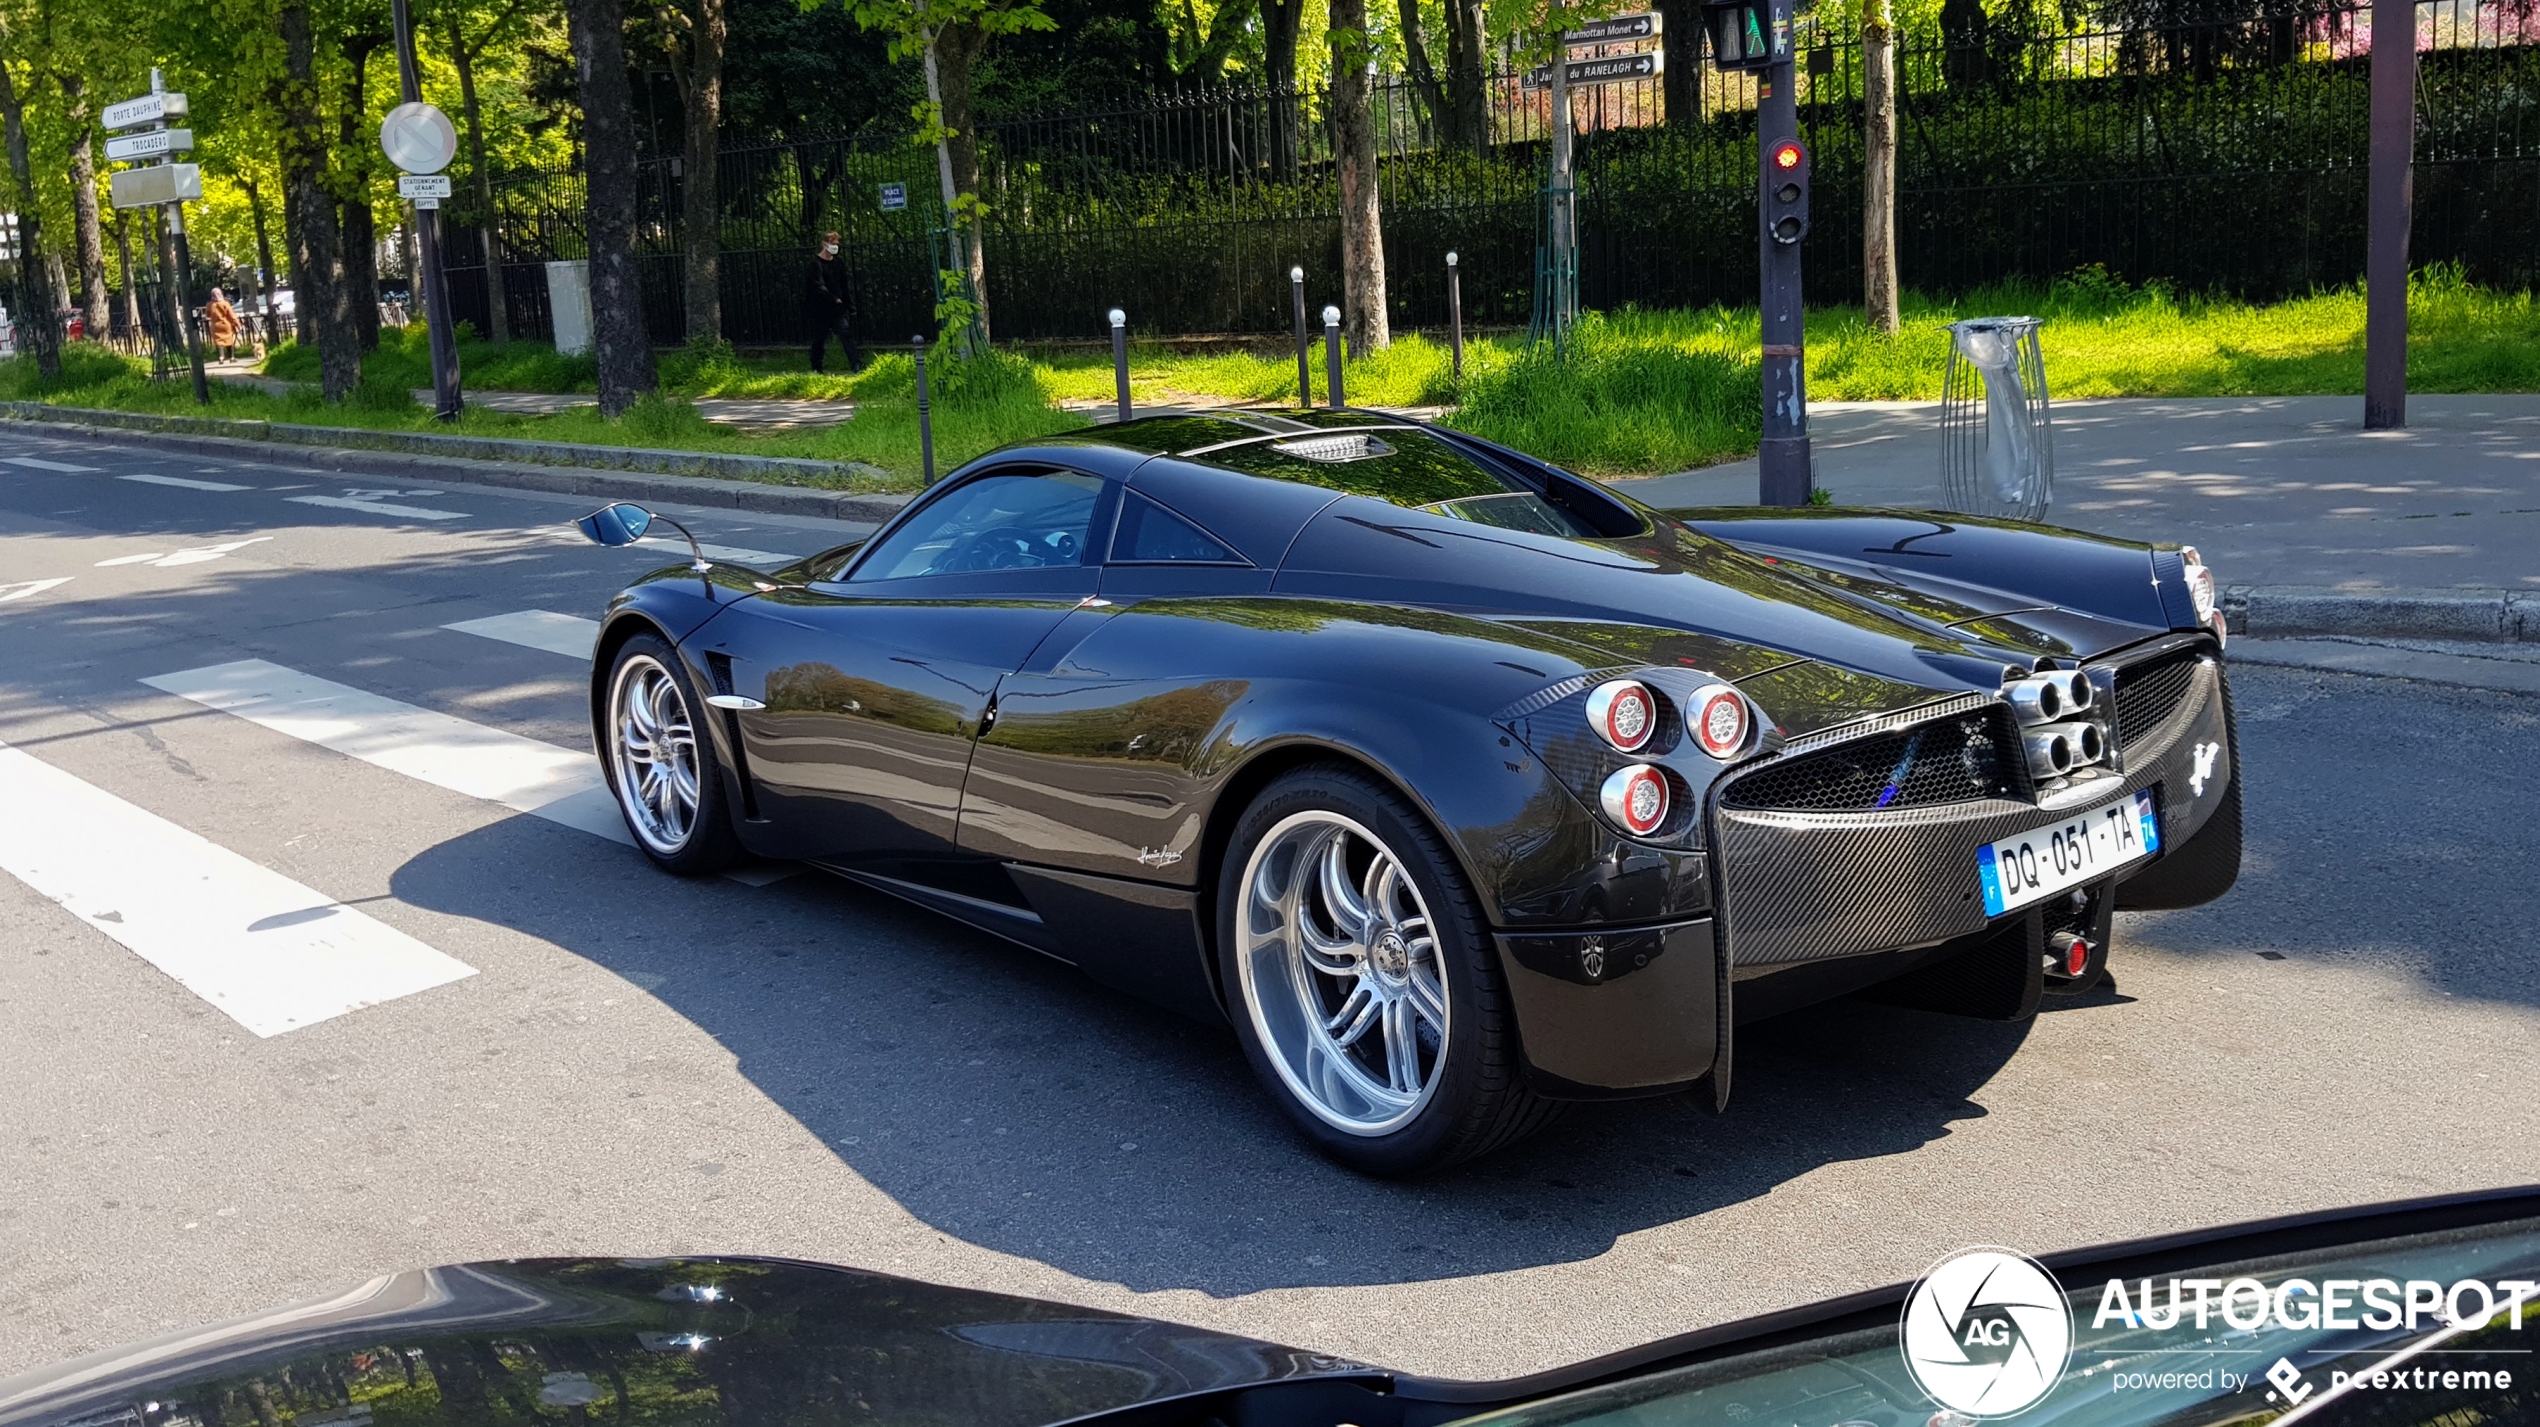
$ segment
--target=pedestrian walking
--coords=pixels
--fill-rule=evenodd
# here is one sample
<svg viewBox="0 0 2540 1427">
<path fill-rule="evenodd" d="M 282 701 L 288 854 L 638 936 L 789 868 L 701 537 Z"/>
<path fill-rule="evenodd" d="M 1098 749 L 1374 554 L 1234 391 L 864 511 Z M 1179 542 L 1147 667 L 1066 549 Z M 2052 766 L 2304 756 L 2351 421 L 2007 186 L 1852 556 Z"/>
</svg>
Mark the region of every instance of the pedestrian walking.
<svg viewBox="0 0 2540 1427">
<path fill-rule="evenodd" d="M 218 360 L 229 360 L 234 354 L 239 340 L 241 324 L 237 313 L 220 288 L 213 287 L 204 311 L 204 320 L 209 339 Z"/>
<path fill-rule="evenodd" d="M 832 335 L 838 340 L 850 373 L 860 369 L 863 364 L 861 351 L 848 323 L 848 278 L 840 253 L 840 234 L 834 230 L 823 234 L 820 249 L 808 268 L 805 295 L 805 316 L 810 329 L 809 364 L 813 372 L 825 371 L 825 352 Z"/>
</svg>

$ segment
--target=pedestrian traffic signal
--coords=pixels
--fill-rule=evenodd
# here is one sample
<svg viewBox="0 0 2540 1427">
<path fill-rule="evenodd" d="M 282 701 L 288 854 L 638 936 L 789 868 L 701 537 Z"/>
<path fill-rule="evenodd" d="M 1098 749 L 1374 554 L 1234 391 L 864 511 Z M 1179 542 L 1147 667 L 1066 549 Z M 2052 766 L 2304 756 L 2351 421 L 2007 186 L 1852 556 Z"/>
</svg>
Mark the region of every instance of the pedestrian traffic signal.
<svg viewBox="0 0 2540 1427">
<path fill-rule="evenodd" d="M 1759 71 L 1790 55 L 1788 0 L 1713 0 L 1704 4 L 1704 25 L 1716 66 L 1723 71 Z"/>
<path fill-rule="evenodd" d="M 1797 244 L 1808 231 L 1808 198 L 1809 158 L 1805 145 L 1795 139 L 1786 139 L 1766 146 L 1764 153 L 1761 202 L 1764 227 L 1774 241 L 1785 244 Z"/>
</svg>

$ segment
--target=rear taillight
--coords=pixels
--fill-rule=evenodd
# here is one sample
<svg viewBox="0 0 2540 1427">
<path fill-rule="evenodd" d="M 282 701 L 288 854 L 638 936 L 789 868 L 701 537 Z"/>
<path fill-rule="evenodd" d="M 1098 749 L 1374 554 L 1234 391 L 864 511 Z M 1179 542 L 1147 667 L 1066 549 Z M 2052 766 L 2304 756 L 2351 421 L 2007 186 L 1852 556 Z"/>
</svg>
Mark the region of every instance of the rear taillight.
<svg viewBox="0 0 2540 1427">
<path fill-rule="evenodd" d="M 1747 745 L 1751 722 L 1743 695 L 1725 685 L 1709 685 L 1698 690 L 1688 702 L 1695 739 L 1710 756 L 1724 760 L 1736 756 Z"/>
<path fill-rule="evenodd" d="M 1634 752 L 1647 744 L 1658 726 L 1658 698 L 1650 688 L 1634 680 L 1614 680 L 1598 685 L 1588 696 L 1585 714 L 1596 733 L 1620 752 Z"/>
<path fill-rule="evenodd" d="M 1618 770 L 1604 782 L 1599 799 L 1606 814 L 1634 835 L 1645 836 L 1655 832 L 1666 822 L 1671 802 L 1671 791 L 1666 775 L 1658 769 L 1646 764 L 1633 764 Z"/>
</svg>

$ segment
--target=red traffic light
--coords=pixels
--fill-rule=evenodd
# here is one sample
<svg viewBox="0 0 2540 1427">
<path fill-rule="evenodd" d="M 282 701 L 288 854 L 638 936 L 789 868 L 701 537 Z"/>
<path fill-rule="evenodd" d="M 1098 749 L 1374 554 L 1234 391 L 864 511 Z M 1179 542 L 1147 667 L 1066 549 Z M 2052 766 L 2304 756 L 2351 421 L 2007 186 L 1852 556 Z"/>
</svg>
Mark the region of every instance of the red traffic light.
<svg viewBox="0 0 2540 1427">
<path fill-rule="evenodd" d="M 1806 163 L 1806 152 L 1802 144 L 1794 140 L 1788 140 L 1775 145 L 1771 152 L 1770 161 L 1775 171 L 1790 172 L 1800 169 Z"/>
</svg>

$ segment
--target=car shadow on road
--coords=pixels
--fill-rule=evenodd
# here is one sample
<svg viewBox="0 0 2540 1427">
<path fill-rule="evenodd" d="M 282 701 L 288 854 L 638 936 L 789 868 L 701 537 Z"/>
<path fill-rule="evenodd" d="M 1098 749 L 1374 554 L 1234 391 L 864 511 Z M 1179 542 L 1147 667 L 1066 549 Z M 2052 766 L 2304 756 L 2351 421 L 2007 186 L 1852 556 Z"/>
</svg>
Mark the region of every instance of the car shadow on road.
<svg viewBox="0 0 2540 1427">
<path fill-rule="evenodd" d="M 1626 1235 L 1756 1198 L 1829 1163 L 1909 1153 L 1985 1112 L 1972 1098 L 2019 1048 L 2027 1028 L 1854 1003 L 1831 1004 L 1740 1031 L 1736 1104 L 1714 1117 L 1686 1096 L 1578 1106 L 1528 1142 L 1425 1181 L 1368 1180 L 1317 1158 L 1255 1084 L 1228 1029 L 1184 1020 L 1099 987 L 1064 965 L 819 873 L 761 888 L 661 877 L 631 851 L 588 842 L 587 896 L 553 897 L 556 830 L 516 818 L 429 849 L 394 874 L 393 895 L 409 904 L 509 927 L 584 957 L 642 987 L 728 1049 L 744 1076 L 862 1176 L 931 1227 L 982 1247 L 1139 1290 L 1189 1289 L 1223 1297 L 1270 1289 L 1426 1281 L 1596 1258 Z"/>
</svg>

